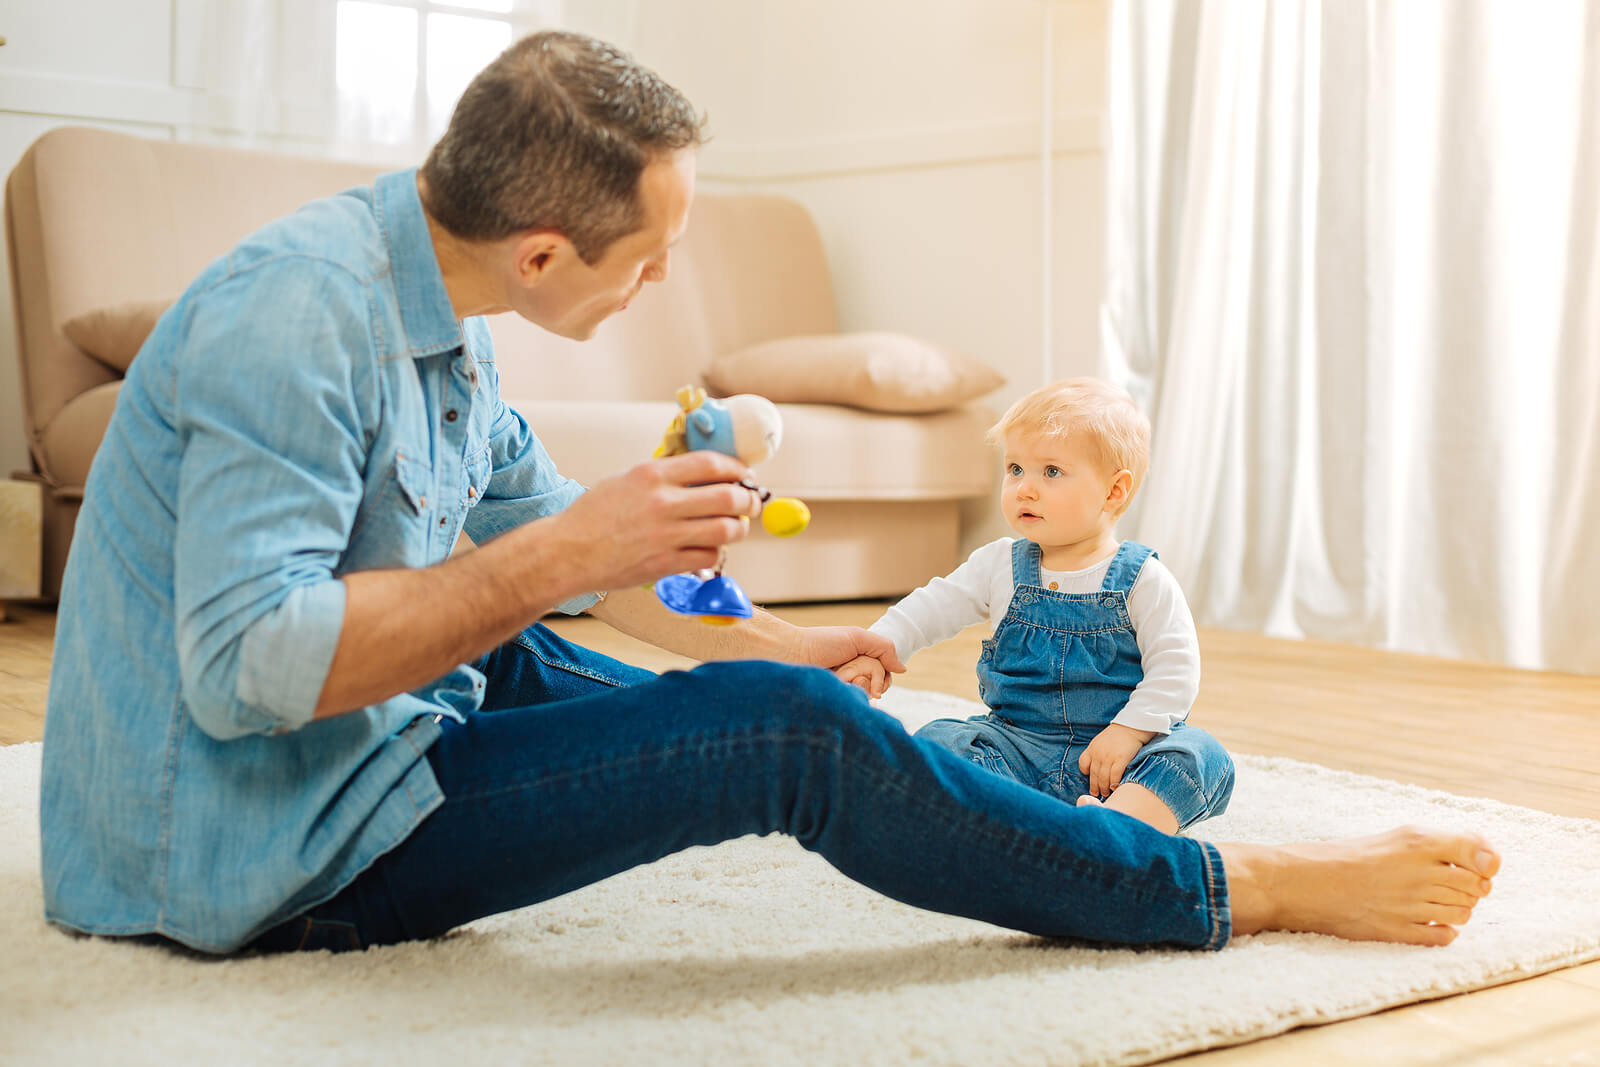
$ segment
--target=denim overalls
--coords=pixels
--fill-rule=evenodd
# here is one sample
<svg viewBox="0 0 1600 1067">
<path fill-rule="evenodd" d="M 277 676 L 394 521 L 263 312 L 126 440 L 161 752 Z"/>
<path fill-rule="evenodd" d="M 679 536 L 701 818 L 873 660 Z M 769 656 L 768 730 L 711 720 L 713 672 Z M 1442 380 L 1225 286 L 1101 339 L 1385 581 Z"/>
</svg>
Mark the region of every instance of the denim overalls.
<svg viewBox="0 0 1600 1067">
<path fill-rule="evenodd" d="M 1152 549 L 1133 541 L 1122 543 L 1098 592 L 1062 593 L 1041 588 L 1039 545 L 1020 537 L 1012 544 L 1013 595 L 1007 612 L 983 646 L 977 667 L 980 695 L 991 713 L 965 720 L 941 719 L 929 723 L 916 733 L 990 770 L 1074 804 L 1089 788 L 1078 762 L 1085 748 L 1120 712 L 1144 674 L 1126 599 Z M 1131 760 L 1121 778 L 1150 790 L 1172 810 L 1181 828 L 1225 811 L 1234 783 L 1233 763 L 1218 741 L 1203 730 L 1179 722 L 1169 734 L 1153 737 Z"/>
</svg>

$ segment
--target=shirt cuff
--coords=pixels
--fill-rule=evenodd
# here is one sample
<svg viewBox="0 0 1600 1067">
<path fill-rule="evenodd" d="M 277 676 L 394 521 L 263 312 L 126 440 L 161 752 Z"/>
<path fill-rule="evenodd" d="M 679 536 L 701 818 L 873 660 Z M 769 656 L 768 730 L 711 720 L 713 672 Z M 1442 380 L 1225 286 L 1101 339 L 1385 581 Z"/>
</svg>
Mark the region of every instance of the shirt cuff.
<svg viewBox="0 0 1600 1067">
<path fill-rule="evenodd" d="M 1172 715 L 1151 711 L 1144 711 L 1137 709 L 1125 708 L 1111 722 L 1136 730 L 1166 734 L 1170 733 L 1175 721 Z"/>
<path fill-rule="evenodd" d="M 589 609 L 603 598 L 603 594 L 587 593 L 572 598 L 556 606 L 556 610 L 568 615 L 577 615 Z"/>
<path fill-rule="evenodd" d="M 343 581 L 328 580 L 293 588 L 281 603 L 247 631 L 242 641 L 235 690 L 240 705 L 262 716 L 261 730 L 279 732 L 299 729 L 311 721 L 329 671 L 342 628 L 346 591 Z"/>
<path fill-rule="evenodd" d="M 905 664 L 917 648 L 918 635 L 908 632 L 907 628 L 897 625 L 892 616 L 883 616 L 868 627 L 868 631 L 885 637 L 893 642 L 898 658 Z"/>
</svg>

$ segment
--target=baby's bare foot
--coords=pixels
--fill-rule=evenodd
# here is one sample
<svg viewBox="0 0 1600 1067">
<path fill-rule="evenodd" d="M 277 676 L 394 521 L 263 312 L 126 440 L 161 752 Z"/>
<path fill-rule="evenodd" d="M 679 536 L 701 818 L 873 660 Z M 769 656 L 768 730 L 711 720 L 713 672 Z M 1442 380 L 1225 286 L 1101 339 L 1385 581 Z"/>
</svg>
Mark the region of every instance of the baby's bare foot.
<svg viewBox="0 0 1600 1067">
<path fill-rule="evenodd" d="M 1076 801 L 1076 806 L 1095 805 L 1102 805 L 1102 800 L 1089 794 L 1081 794 Z"/>
<path fill-rule="evenodd" d="M 1491 879 L 1501 864 L 1499 855 L 1479 835 L 1429 831 L 1413 827 L 1404 827 L 1372 837 L 1282 846 L 1218 844 L 1227 873 L 1234 934 L 1242 935 L 1272 929 L 1318 932 L 1356 940 L 1384 940 L 1426 945 L 1446 945 L 1458 935 L 1455 927 L 1468 922 L 1475 904 L 1491 890 Z"/>
</svg>

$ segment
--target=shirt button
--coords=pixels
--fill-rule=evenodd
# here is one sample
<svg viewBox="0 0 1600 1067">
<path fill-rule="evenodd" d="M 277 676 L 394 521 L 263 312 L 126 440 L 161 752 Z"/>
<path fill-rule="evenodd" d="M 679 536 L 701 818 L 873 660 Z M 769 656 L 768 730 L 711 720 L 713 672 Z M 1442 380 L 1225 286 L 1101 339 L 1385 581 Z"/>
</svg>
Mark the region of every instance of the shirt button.
<svg viewBox="0 0 1600 1067">
<path fill-rule="evenodd" d="M 1055 581 L 1051 581 L 1049 585 L 1049 589 L 1054 590 L 1059 590 L 1059 583 Z"/>
<path fill-rule="evenodd" d="M 450 409 L 445 414 L 445 420 L 452 423 L 458 420 L 458 412 L 454 409 Z"/>
<path fill-rule="evenodd" d="M 469 499 L 475 499 L 476 495 L 476 491 L 474 486 L 469 486 L 468 491 Z"/>
<path fill-rule="evenodd" d="M 440 517 L 439 524 L 440 528 L 444 528 L 447 523 L 447 517 Z"/>
</svg>

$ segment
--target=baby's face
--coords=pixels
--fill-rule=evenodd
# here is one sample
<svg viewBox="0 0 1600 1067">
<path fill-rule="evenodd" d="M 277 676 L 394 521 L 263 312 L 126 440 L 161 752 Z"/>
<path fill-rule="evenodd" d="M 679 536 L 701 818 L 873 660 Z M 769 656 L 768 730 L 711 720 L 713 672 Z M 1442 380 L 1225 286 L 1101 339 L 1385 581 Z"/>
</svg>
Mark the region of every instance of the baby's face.
<svg viewBox="0 0 1600 1067">
<path fill-rule="evenodd" d="M 1046 548 L 1071 545 L 1099 535 L 1113 520 L 1108 504 L 1113 478 L 1077 434 L 1060 439 L 1012 433 L 1006 437 L 1003 459 L 1002 509 L 1009 525 L 1020 535 Z"/>
</svg>

